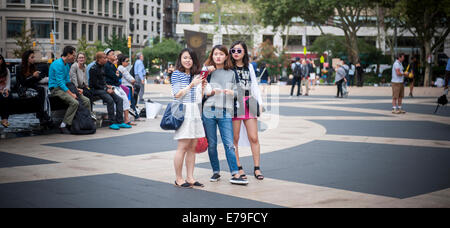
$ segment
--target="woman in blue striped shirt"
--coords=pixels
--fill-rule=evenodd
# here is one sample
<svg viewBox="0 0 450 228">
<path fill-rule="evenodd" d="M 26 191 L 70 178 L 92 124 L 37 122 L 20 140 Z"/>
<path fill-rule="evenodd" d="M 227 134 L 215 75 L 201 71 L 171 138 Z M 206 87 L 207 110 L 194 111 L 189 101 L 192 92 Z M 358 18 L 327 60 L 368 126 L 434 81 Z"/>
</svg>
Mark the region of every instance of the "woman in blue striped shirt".
<svg viewBox="0 0 450 228">
<path fill-rule="evenodd" d="M 197 139 L 205 137 L 199 105 L 202 100 L 202 90 L 206 84 L 205 82 L 199 74 L 201 67 L 195 53 L 191 49 L 187 48 L 182 50 L 178 57 L 176 64 L 176 71 L 174 71 L 171 78 L 172 91 L 175 100 L 178 100 L 185 105 L 185 117 L 182 125 L 175 133 L 174 139 L 178 141 L 178 145 L 174 160 L 174 164 L 176 176 L 175 186 L 184 188 L 203 187 L 204 185 L 195 180 L 193 176 L 195 161 L 195 151 Z M 182 173 L 183 163 L 184 159 L 186 161 L 187 177 L 186 182 L 183 178 Z"/>
</svg>

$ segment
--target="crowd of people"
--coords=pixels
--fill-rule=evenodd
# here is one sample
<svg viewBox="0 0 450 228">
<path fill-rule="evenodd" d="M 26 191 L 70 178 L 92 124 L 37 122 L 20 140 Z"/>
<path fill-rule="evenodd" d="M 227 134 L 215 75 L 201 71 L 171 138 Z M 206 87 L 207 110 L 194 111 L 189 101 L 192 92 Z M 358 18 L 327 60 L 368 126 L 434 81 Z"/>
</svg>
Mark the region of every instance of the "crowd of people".
<svg viewBox="0 0 450 228">
<path fill-rule="evenodd" d="M 252 151 L 254 164 L 254 177 L 259 180 L 264 180 L 260 167 L 260 146 L 258 136 L 257 118 L 261 115 L 263 103 L 255 68 L 250 61 L 247 46 L 243 41 L 237 41 L 231 45 L 229 51 L 225 45 L 217 45 L 213 47 L 205 63 L 201 64 L 196 55 L 191 49 L 187 48 L 181 51 L 176 62 L 175 70 L 172 74 L 171 83 L 174 99 L 183 103 L 186 108 L 184 121 L 180 128 L 175 131 L 174 139 L 178 140 L 178 147 L 174 160 L 174 164 L 176 176 L 175 185 L 182 188 L 201 187 L 205 186 L 194 178 L 195 150 L 198 138 L 206 137 L 208 144 L 208 153 L 213 173 L 210 179 L 211 182 L 217 182 L 221 178 L 217 147 L 218 143 L 217 134 L 218 128 L 222 140 L 229 170 L 231 174 L 230 184 L 247 185 L 248 180 L 239 158 L 239 145 L 249 145 Z M 182 172 L 184 160 L 186 165 L 187 179 L 183 179 Z M 203 68 L 208 76 L 204 77 L 200 74 Z"/>
<path fill-rule="evenodd" d="M 143 102 L 144 84 L 146 72 L 143 63 L 143 55 L 139 53 L 135 64 L 131 70 L 135 74 L 129 73 L 129 57 L 119 52 L 108 48 L 103 52 L 96 53 L 94 61 L 86 66 L 87 55 L 81 52 L 77 53 L 75 48 L 71 46 L 65 46 L 60 58 L 52 62 L 50 66 L 38 68 L 35 62 L 35 54 L 33 50 L 25 51 L 22 55 L 21 64 L 16 67 L 17 92 L 20 97 L 35 96 L 38 103 L 36 115 L 42 125 L 54 126 L 49 98 L 50 96 L 57 97 L 68 106 L 65 112 L 63 120 L 59 126 L 62 134 L 70 134 L 72 122 L 80 105 L 90 111 L 92 120 L 97 120 L 93 110 L 93 104 L 96 99 L 101 99 L 107 105 L 109 128 L 115 130 L 122 128 L 129 128 L 137 124 L 131 121 L 130 114 L 139 120 L 139 114 L 136 106 L 139 101 Z M 2 93 L 0 97 L 1 123 L 4 127 L 9 127 L 8 117 L 11 113 L 9 109 L 13 101 L 11 94 L 11 74 L 6 65 L 5 59 L 0 54 L 0 89 Z M 30 88 L 35 94 L 26 93 Z M 72 87 L 77 89 L 71 90 Z"/>
</svg>

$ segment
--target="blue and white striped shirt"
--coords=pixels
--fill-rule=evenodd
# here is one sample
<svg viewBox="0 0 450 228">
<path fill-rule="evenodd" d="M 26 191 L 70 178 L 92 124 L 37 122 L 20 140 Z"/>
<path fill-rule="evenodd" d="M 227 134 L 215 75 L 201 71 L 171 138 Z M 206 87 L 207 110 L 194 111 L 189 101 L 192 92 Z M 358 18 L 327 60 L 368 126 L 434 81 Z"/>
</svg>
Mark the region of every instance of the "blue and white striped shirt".
<svg viewBox="0 0 450 228">
<path fill-rule="evenodd" d="M 190 75 L 189 75 L 185 73 L 177 70 L 175 71 L 174 71 L 171 77 L 172 92 L 174 97 L 181 90 L 185 88 L 189 85 L 191 81 L 190 79 Z M 196 94 L 196 87 L 192 87 L 194 88 L 191 88 L 190 92 L 185 95 L 182 99 L 182 103 L 195 103 L 196 99 L 195 92 Z"/>
</svg>

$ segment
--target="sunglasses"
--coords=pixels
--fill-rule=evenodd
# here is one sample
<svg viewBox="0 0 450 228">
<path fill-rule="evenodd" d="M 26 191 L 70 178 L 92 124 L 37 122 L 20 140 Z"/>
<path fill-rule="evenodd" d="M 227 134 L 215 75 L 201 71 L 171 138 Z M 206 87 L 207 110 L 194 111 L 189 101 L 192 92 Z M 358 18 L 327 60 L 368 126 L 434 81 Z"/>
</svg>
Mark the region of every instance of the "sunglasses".
<svg viewBox="0 0 450 228">
<path fill-rule="evenodd" d="M 243 50 L 241 49 L 232 49 L 230 50 L 232 54 L 239 53 L 237 54 L 241 54 Z"/>
</svg>

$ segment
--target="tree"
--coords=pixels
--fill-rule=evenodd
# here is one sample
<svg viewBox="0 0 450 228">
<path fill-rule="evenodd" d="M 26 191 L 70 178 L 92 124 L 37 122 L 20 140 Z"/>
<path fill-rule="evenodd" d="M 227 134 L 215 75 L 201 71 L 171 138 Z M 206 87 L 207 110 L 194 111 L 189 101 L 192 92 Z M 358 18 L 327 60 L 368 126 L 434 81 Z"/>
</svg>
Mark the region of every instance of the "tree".
<svg viewBox="0 0 450 228">
<path fill-rule="evenodd" d="M 417 37 L 421 44 L 422 48 L 422 63 L 426 66 L 425 71 L 424 85 L 429 87 L 431 76 L 431 65 L 426 63 L 427 57 L 432 55 L 445 41 L 450 32 L 450 0 L 431 0 L 427 1 L 415 0 L 398 0 L 393 11 L 394 15 L 398 18 L 402 26 L 406 28 Z"/>
<path fill-rule="evenodd" d="M 126 55 L 129 53 L 129 49 L 127 45 L 128 44 L 128 40 L 126 36 L 124 36 L 120 37 L 114 34 L 113 34 L 109 40 L 108 38 L 105 42 L 106 46 L 114 50 L 119 51 Z"/>
<path fill-rule="evenodd" d="M 231 44 L 237 40 L 242 40 L 246 42 L 247 46 L 251 49 L 253 46 L 253 41 L 249 35 L 255 33 L 259 28 L 255 13 L 252 9 L 252 5 L 250 3 L 239 0 L 216 0 L 213 5 L 212 0 L 208 0 L 208 4 L 203 4 L 199 11 L 193 15 L 195 17 L 199 17 L 200 20 L 211 20 L 206 23 L 215 25 L 215 32 L 218 32 L 219 28 L 218 26 L 219 22 L 219 10 L 220 12 L 220 23 L 222 28 L 225 29 L 227 35 L 224 35 L 223 44 Z"/>
<path fill-rule="evenodd" d="M 289 0 L 276 0 L 272 1 L 258 0 L 252 0 L 258 13 L 260 21 L 266 26 L 271 24 L 274 28 L 288 26 L 293 18 L 299 17 L 303 19 L 307 22 L 312 22 L 323 32 L 321 26 L 327 23 L 331 26 L 341 29 L 344 33 L 346 41 L 345 46 L 347 50 L 350 60 L 354 62 L 359 62 L 359 51 L 357 41 L 357 33 L 361 27 L 368 21 L 369 10 L 374 4 L 369 0 L 307 0 L 303 1 Z"/>
<path fill-rule="evenodd" d="M 175 40 L 171 39 L 163 39 L 163 41 L 154 45 L 152 48 L 148 47 L 144 48 L 143 53 L 147 63 L 153 62 L 157 62 L 162 64 L 160 65 L 166 66 L 170 62 L 175 62 L 177 58 L 179 53 L 181 52 L 182 48 Z M 151 67 L 148 64 L 147 65 L 147 67 Z"/>
<path fill-rule="evenodd" d="M 15 37 L 16 42 L 16 46 L 19 48 L 13 50 L 13 53 L 16 58 L 21 58 L 23 53 L 28 50 L 32 50 L 33 48 L 33 41 L 34 31 L 33 33 L 32 29 L 26 29 L 27 25 L 25 20 L 22 26 L 21 31 L 19 36 Z"/>
<path fill-rule="evenodd" d="M 79 39 L 78 40 L 77 48 L 77 52 L 82 52 L 86 54 L 86 62 L 89 63 L 93 61 L 96 54 L 96 53 L 101 51 L 102 52 L 108 47 L 104 45 L 103 45 L 101 41 L 99 40 L 98 40 L 92 44 L 88 44 L 88 43 L 85 37 L 84 36 Z"/>
</svg>

